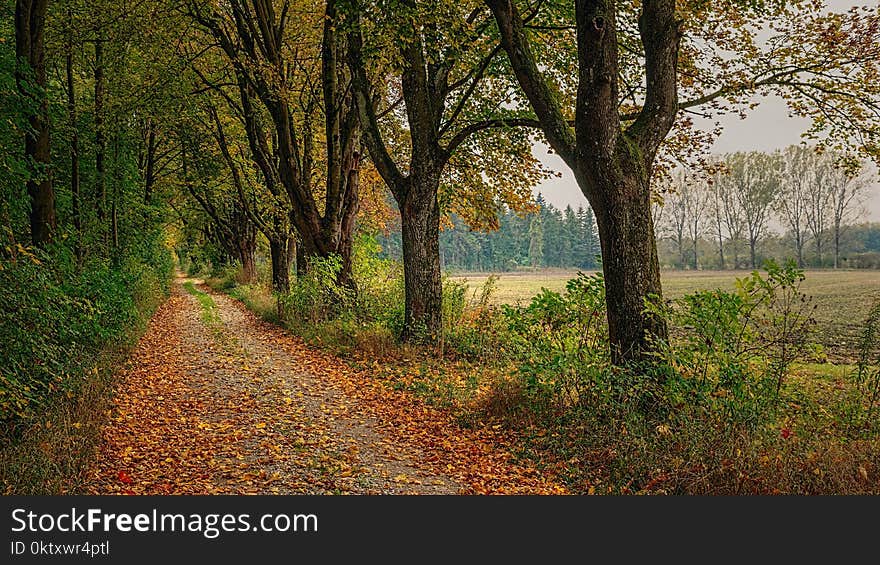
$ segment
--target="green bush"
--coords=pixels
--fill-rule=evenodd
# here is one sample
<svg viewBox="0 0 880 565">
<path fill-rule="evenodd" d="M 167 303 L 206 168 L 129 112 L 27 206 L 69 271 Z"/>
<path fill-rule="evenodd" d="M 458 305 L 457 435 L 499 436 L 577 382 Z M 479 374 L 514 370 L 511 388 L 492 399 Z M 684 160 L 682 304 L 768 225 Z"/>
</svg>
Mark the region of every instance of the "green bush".
<svg viewBox="0 0 880 565">
<path fill-rule="evenodd" d="M 658 352 L 668 371 L 668 392 L 675 400 L 712 411 L 721 410 L 731 420 L 755 426 L 772 416 L 791 365 L 807 353 L 808 339 L 814 323 L 812 316 L 814 305 L 799 289 L 805 275 L 791 263 L 781 266 L 771 261 L 765 264 L 766 276 L 756 271 L 737 281 L 734 292 L 715 290 L 694 292 L 662 305 L 647 305 L 655 314 L 664 316 L 673 328 L 673 338 L 669 343 L 659 344 Z"/>
<path fill-rule="evenodd" d="M 880 428 L 876 417 L 880 410 L 880 300 L 876 300 L 872 306 L 864 323 L 859 346 L 859 353 L 856 365 L 849 375 L 850 385 L 844 394 L 838 410 L 849 434 L 856 437 L 869 436 Z"/>
<path fill-rule="evenodd" d="M 167 292 L 172 268 L 170 253 L 160 246 L 150 244 L 127 254 L 114 266 L 100 262 L 89 264 L 79 271 L 53 266 L 65 263 L 56 259 L 61 250 L 24 252 L 0 264 L 0 342 L 3 348 L 0 358 L 0 421 L 9 422 L 28 417 L 56 392 L 75 390 L 95 365 L 95 360 L 103 348 L 124 342 L 134 327 L 148 316 Z"/>
<path fill-rule="evenodd" d="M 508 350 L 518 365 L 518 373 L 524 379 L 525 391 L 544 403 L 550 403 L 559 408 L 583 403 L 588 396 L 598 394 L 599 379 L 606 374 L 608 366 L 604 281 L 601 275 L 579 273 L 576 278 L 568 281 L 565 293 L 557 293 L 543 288 L 526 307 L 503 306 L 503 314 L 509 329 Z"/>
</svg>

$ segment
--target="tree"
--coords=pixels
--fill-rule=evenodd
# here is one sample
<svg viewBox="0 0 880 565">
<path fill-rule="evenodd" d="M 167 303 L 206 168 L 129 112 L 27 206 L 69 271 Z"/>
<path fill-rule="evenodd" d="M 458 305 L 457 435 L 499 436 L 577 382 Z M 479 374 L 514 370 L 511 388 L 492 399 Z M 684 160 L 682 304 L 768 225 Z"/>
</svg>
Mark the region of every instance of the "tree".
<svg viewBox="0 0 880 565">
<path fill-rule="evenodd" d="M 543 232 L 541 220 L 541 216 L 537 214 L 533 214 L 529 223 L 529 246 L 528 250 L 529 264 L 534 268 L 541 266 L 543 259 Z"/>
<path fill-rule="evenodd" d="M 745 213 L 738 195 L 737 184 L 729 170 L 725 169 L 724 171 L 716 174 L 714 180 L 714 188 L 716 203 L 716 209 L 720 214 L 716 222 L 718 226 L 718 239 L 723 239 L 722 227 L 729 243 L 729 249 L 733 254 L 732 269 L 740 268 L 740 246 L 746 231 Z"/>
<path fill-rule="evenodd" d="M 844 143 L 858 129 L 866 151 L 876 146 L 880 119 L 876 112 L 880 87 L 874 77 L 880 50 L 873 39 L 878 17 L 875 9 L 856 10 L 844 16 L 797 4 L 802 16 L 794 19 L 786 5 L 760 2 L 685 2 L 677 8 L 675 0 L 646 0 L 630 3 L 576 0 L 573 11 L 553 2 L 546 10 L 560 16 L 549 27 L 575 44 L 576 51 L 557 52 L 564 41 L 544 40 L 557 48 L 556 57 L 539 57 L 543 43 L 525 23 L 515 0 L 485 0 L 495 18 L 518 83 L 535 112 L 547 142 L 569 166 L 597 216 L 607 290 L 606 294 L 612 362 L 650 361 L 651 344 L 667 338 L 665 323 L 644 310 L 644 300 L 662 293 L 651 213 L 650 183 L 658 151 L 689 151 L 693 146 L 685 135 L 662 147 L 680 112 L 703 106 L 707 114 L 740 103 L 745 104 L 754 92 L 769 89 L 785 93 L 794 112 L 815 117 L 832 116 L 814 120 L 814 133 L 825 132 Z M 755 34 L 763 25 L 776 32 L 762 49 Z M 834 78 L 843 74 L 857 78 L 856 84 Z M 574 109 L 562 103 L 568 93 L 574 97 Z M 679 119 L 680 129 L 686 130 L 692 121 Z M 688 100 L 679 100 L 679 89 L 690 95 Z M 679 75 L 679 64 L 687 71 Z"/>
<path fill-rule="evenodd" d="M 729 154 L 725 160 L 729 177 L 739 209 L 742 211 L 742 217 L 749 246 L 750 266 L 753 270 L 758 267 L 757 254 L 757 245 L 767 232 L 770 214 L 780 183 L 781 156 L 777 153 L 769 154 L 757 152 Z"/>
<path fill-rule="evenodd" d="M 822 266 L 824 260 L 823 256 L 824 244 L 827 233 L 831 211 L 832 183 L 829 177 L 833 172 L 833 163 L 829 154 L 825 153 L 817 156 L 814 164 L 813 181 L 808 192 L 805 214 L 806 218 L 806 223 L 813 241 L 816 253 L 817 266 Z"/>
<path fill-rule="evenodd" d="M 663 204 L 667 212 L 660 217 L 665 220 L 661 226 L 661 233 L 668 233 L 670 238 L 675 243 L 678 254 L 678 268 L 684 268 L 690 263 L 693 269 L 698 269 L 698 242 L 704 231 L 703 224 L 710 195 L 707 187 L 696 174 L 679 168 L 673 175 L 671 186 Z M 692 259 L 688 259 L 685 244 L 689 240 L 691 248 Z"/>
<path fill-rule="evenodd" d="M 72 203 L 72 212 L 75 234 L 74 252 L 77 268 L 82 268 L 84 253 L 83 241 L 82 208 L 80 186 L 80 156 L 76 93 L 76 86 L 74 74 L 75 57 L 74 48 L 74 20 L 72 7 L 68 6 L 67 13 L 67 25 L 65 47 L 65 77 L 67 100 L 68 125 L 71 137 L 69 154 L 70 164 L 70 184 Z"/>
<path fill-rule="evenodd" d="M 495 60 L 500 49 L 487 31 L 480 3 L 440 1 L 401 2 L 391 12 L 381 3 L 354 2 L 350 40 L 350 61 L 366 144 L 373 162 L 396 200 L 401 216 L 405 296 L 404 339 L 423 335 L 436 340 L 441 331 L 442 295 L 440 272 L 439 228 L 441 215 L 440 192 L 445 185 L 449 188 L 451 204 L 458 200 L 468 203 L 455 210 L 473 225 L 487 222 L 489 228 L 497 228 L 498 196 L 514 207 L 523 208 L 531 194 L 530 189 L 541 177 L 540 165 L 532 156 L 528 135 L 511 131 L 512 127 L 537 125 L 533 119 L 523 119 L 497 102 L 508 83 Z M 387 75 L 367 76 L 367 50 L 386 62 Z M 376 105 L 387 97 L 385 84 L 390 80 L 396 92 L 379 110 Z M 398 115 L 393 109 L 401 101 L 405 111 Z M 374 27 L 365 31 L 366 21 L 374 22 Z M 399 120 L 405 116 L 405 128 Z"/>
<path fill-rule="evenodd" d="M 54 192 L 50 166 L 50 128 L 46 90 L 45 30 L 48 0 L 16 0 L 15 21 L 16 53 L 17 60 L 16 79 L 21 96 L 31 99 L 33 109 L 29 119 L 29 130 L 24 135 L 25 157 L 31 162 L 32 172 L 26 184 L 31 206 L 30 215 L 31 237 L 34 244 L 42 246 L 50 242 L 57 227 Z"/>
<path fill-rule="evenodd" d="M 840 166 L 833 168 L 827 178 L 831 189 L 830 199 L 832 210 L 832 236 L 834 244 L 834 269 L 838 268 L 840 263 L 840 254 L 841 236 L 846 228 L 847 222 L 851 221 L 857 214 L 858 206 L 866 195 L 868 188 L 871 184 L 871 179 L 863 164 L 854 165 L 850 163 L 850 167 Z M 846 163 L 838 163 L 843 166 Z"/>
<path fill-rule="evenodd" d="M 782 174 L 780 186 L 774 205 L 793 238 L 798 268 L 804 268 L 804 248 L 811 208 L 811 200 L 816 199 L 815 204 L 821 204 L 823 187 L 816 182 L 818 157 L 814 149 L 806 146 L 793 145 L 782 151 Z"/>
<path fill-rule="evenodd" d="M 615 6 L 597 2 L 577 1 L 575 12 L 578 71 L 576 104 L 573 130 L 552 87 L 540 69 L 518 9 L 511 0 L 486 0 L 499 28 L 502 45 L 507 53 L 518 81 L 535 112 L 547 141 L 573 171 L 579 186 L 596 214 L 602 250 L 612 362 L 619 364 L 646 360 L 653 340 L 666 340 L 667 332 L 664 320 L 644 312 L 644 300 L 650 296 L 662 294 L 650 199 L 650 178 L 654 157 L 673 124 L 678 110 L 677 65 L 681 28 L 675 14 L 675 2 L 666 0 L 646 0 L 639 22 L 644 49 L 647 86 L 645 104 L 637 119 L 625 130 L 618 110 L 618 44 Z"/>
<path fill-rule="evenodd" d="M 581 232 L 578 248 L 574 258 L 576 265 L 581 268 L 592 269 L 596 267 L 596 258 L 600 252 L 600 248 L 595 225 L 595 218 L 591 208 L 578 207 L 577 215 Z"/>
<path fill-rule="evenodd" d="M 240 161 L 233 156 L 234 149 L 229 140 L 217 108 L 208 101 L 204 114 L 208 122 L 199 129 L 181 130 L 178 134 L 181 138 L 182 185 L 209 217 L 215 228 L 210 233 L 227 255 L 238 260 L 241 266 L 241 282 L 248 284 L 256 280 L 255 254 L 257 242 L 257 228 L 264 222 L 248 197 L 246 171 L 242 170 Z M 219 149 L 220 155 L 211 154 L 213 148 Z M 274 234 L 270 230 L 266 238 L 271 238 Z"/>
<path fill-rule="evenodd" d="M 674 242 L 678 253 L 678 268 L 684 268 L 686 264 L 685 253 L 685 237 L 689 221 L 690 206 L 689 202 L 692 198 L 692 191 L 684 171 L 680 170 L 673 177 L 673 184 L 663 203 L 665 213 L 662 217 L 666 220 L 660 227 L 660 232 L 666 234 Z"/>
<path fill-rule="evenodd" d="M 289 27 L 291 3 L 285 0 L 278 10 L 272 0 L 234 1 L 217 6 L 194 1 L 187 3 L 189 13 L 216 41 L 232 68 L 251 153 L 271 193 L 288 197 L 290 204 L 290 219 L 295 228 L 303 261 L 298 268 L 306 268 L 309 257 L 339 255 L 343 264 L 337 278 L 341 284 L 351 285 L 351 256 L 352 232 L 358 207 L 358 119 L 345 69 L 345 58 L 338 53 L 345 40 L 338 34 L 339 16 L 335 0 L 328 0 L 320 12 L 304 5 L 295 7 L 300 18 L 313 17 L 313 24 L 297 26 L 297 32 L 306 36 L 294 38 Z M 289 288 L 289 240 L 271 241 L 275 291 L 286 293 Z M 316 176 L 316 115 L 322 104 L 325 141 L 324 197 L 320 203 L 316 198 L 312 179 Z M 322 35 L 318 42 L 307 36 L 310 29 L 321 29 Z M 318 54 L 308 53 L 308 47 L 318 45 Z M 264 117 L 268 118 L 271 129 L 264 127 Z"/>
<path fill-rule="evenodd" d="M 688 220 L 688 232 L 692 245 L 692 249 L 693 261 L 692 266 L 695 271 L 699 268 L 699 241 L 704 231 L 703 221 L 706 219 L 706 210 L 710 196 L 707 185 L 702 178 L 692 176 L 688 182 L 688 196 L 685 200 Z"/>
</svg>

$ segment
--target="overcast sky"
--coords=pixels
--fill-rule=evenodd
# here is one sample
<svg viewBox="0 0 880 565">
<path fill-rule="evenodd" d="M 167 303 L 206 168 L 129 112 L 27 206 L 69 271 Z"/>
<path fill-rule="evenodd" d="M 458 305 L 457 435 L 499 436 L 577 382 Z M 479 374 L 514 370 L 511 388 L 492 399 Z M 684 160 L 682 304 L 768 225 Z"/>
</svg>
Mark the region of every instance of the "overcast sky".
<svg viewBox="0 0 880 565">
<path fill-rule="evenodd" d="M 730 115 L 721 119 L 724 130 L 713 146 L 711 152 L 718 153 L 753 150 L 770 151 L 801 142 L 800 135 L 810 126 L 810 121 L 802 118 L 789 118 L 785 102 L 780 98 L 774 96 L 761 98 L 761 104 L 749 114 L 745 121 Z M 548 156 L 546 146 L 536 146 L 533 152 L 545 165 L 562 174 L 562 178 L 555 178 L 544 182 L 535 190 L 542 193 L 547 201 L 558 207 L 586 205 L 586 201 L 576 184 L 571 173 L 559 157 L 554 154 Z M 872 188 L 871 197 L 867 204 L 866 220 L 880 221 L 880 183 L 876 183 Z M 836 9 L 844 8 L 855 4 L 849 1 L 833 0 L 831 4 Z"/>
</svg>

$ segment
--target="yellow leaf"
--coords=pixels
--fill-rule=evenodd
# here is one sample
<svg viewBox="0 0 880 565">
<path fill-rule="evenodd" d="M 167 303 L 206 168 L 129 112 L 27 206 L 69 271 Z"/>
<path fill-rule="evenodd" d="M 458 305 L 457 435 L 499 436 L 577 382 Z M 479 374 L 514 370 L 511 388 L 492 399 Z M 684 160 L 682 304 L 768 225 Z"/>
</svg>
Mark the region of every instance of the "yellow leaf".
<svg viewBox="0 0 880 565">
<path fill-rule="evenodd" d="M 261 423 L 257 423 L 255 427 L 258 429 L 262 429 L 266 427 L 266 423 L 264 422 L 259 422 Z"/>
</svg>

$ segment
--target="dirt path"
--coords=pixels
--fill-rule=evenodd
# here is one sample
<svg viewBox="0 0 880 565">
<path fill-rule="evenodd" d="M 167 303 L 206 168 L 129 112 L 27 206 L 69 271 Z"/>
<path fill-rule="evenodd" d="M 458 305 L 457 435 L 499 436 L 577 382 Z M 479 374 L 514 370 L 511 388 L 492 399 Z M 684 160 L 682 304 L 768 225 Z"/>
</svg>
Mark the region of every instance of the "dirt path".
<svg viewBox="0 0 880 565">
<path fill-rule="evenodd" d="M 276 326 L 261 321 L 237 301 L 201 286 L 183 290 L 187 279 L 177 279 L 171 298 L 159 308 L 121 377 L 89 489 L 93 493 L 164 494 L 240 493 L 283 494 L 445 494 L 487 492 L 562 492 L 562 488 L 543 478 L 539 472 L 512 463 L 506 451 L 494 447 L 501 438 L 489 430 L 460 431 L 447 415 L 351 370 L 342 360 L 310 348 Z"/>
</svg>

